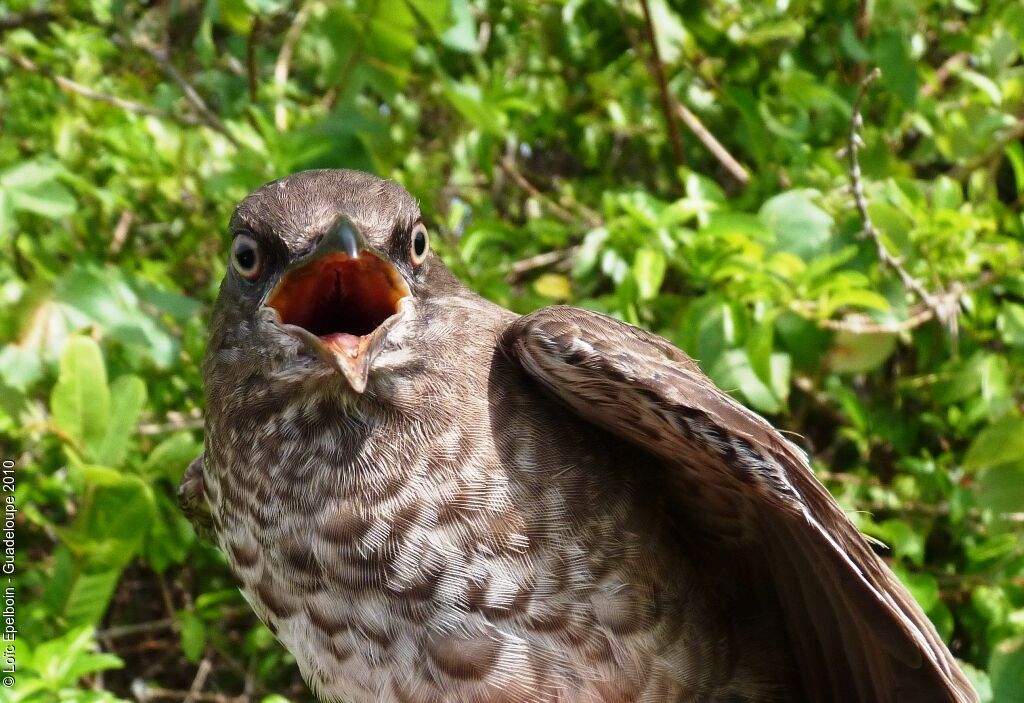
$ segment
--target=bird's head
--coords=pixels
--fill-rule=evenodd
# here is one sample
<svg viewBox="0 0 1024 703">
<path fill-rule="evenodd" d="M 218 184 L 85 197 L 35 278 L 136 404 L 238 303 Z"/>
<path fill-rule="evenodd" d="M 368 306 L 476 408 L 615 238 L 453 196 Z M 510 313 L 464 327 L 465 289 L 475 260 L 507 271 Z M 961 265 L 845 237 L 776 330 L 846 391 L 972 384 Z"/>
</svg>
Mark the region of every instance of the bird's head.
<svg viewBox="0 0 1024 703">
<path fill-rule="evenodd" d="M 375 362 L 392 347 L 422 315 L 423 304 L 433 295 L 459 286 L 433 252 L 417 203 L 400 185 L 364 173 L 346 170 L 305 171 L 271 183 L 250 194 L 238 207 L 230 221 L 231 241 L 228 268 L 214 312 L 208 364 L 227 363 L 239 374 L 258 366 L 284 376 L 340 382 L 356 393 L 363 393 Z"/>
</svg>

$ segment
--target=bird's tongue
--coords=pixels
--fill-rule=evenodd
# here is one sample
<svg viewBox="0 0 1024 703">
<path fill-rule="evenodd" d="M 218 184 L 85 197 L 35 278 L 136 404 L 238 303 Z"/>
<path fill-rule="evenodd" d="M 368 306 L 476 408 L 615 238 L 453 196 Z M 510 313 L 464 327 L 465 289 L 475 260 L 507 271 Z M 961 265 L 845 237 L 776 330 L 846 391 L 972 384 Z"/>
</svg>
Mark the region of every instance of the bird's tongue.
<svg viewBox="0 0 1024 703">
<path fill-rule="evenodd" d="M 410 294 L 404 280 L 392 266 L 371 252 L 364 251 L 354 258 L 343 252 L 332 252 L 288 271 L 270 295 L 266 304 L 276 310 L 283 324 L 299 327 L 319 338 L 322 344 L 343 359 L 354 360 L 368 347 L 370 335 L 387 319 L 398 312 L 400 300 Z"/>
<path fill-rule="evenodd" d="M 366 338 L 342 332 L 320 336 L 326 346 L 338 353 L 344 354 L 352 358 L 356 358 L 362 350 L 361 343 Z"/>
</svg>

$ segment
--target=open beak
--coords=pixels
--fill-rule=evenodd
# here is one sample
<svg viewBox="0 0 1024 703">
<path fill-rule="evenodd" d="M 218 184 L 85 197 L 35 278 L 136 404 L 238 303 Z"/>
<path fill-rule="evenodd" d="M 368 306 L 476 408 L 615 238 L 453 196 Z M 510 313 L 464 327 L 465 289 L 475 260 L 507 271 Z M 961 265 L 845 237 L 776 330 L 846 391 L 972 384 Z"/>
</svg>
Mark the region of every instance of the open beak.
<svg viewBox="0 0 1024 703">
<path fill-rule="evenodd" d="M 325 362 L 343 374 L 352 388 L 360 394 L 365 388 L 371 362 L 389 319 L 399 312 L 401 301 L 411 294 L 403 278 L 394 267 L 366 246 L 354 224 L 343 219 L 317 245 L 313 251 L 292 263 L 267 298 L 265 305 L 275 311 L 285 329 L 311 346 Z"/>
</svg>

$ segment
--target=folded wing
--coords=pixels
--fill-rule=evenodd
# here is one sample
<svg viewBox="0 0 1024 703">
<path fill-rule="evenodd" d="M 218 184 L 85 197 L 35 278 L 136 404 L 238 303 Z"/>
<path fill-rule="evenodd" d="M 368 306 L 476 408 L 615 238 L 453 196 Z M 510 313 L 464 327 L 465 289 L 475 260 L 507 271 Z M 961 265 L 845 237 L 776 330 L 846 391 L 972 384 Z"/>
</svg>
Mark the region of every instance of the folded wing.
<svg viewBox="0 0 1024 703">
<path fill-rule="evenodd" d="M 764 575 L 780 605 L 806 699 L 874 703 L 977 702 L 977 695 L 920 607 L 869 545 L 813 474 L 803 453 L 763 420 L 718 389 L 685 354 L 660 337 L 602 315 L 569 307 L 550 307 L 519 319 L 506 331 L 501 344 L 526 371 L 577 414 L 660 457 L 679 523 L 736 549 L 736 554 L 762 554 Z"/>
</svg>

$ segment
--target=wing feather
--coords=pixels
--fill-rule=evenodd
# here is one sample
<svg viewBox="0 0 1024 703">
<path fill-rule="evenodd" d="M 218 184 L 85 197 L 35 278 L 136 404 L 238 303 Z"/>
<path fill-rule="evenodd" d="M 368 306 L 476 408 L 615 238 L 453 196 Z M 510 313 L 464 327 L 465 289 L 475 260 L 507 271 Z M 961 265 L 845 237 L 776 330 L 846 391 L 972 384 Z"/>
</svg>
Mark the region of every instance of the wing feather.
<svg viewBox="0 0 1024 703">
<path fill-rule="evenodd" d="M 921 608 L 881 560 L 813 474 L 803 453 L 761 418 L 718 389 L 685 354 L 660 337 L 602 315 L 558 305 L 518 319 L 505 332 L 501 345 L 524 370 L 582 417 L 661 457 L 677 511 L 687 526 L 729 546 L 759 547 L 786 626 L 807 699 L 885 703 L 941 701 L 968 703 L 979 699 Z"/>
</svg>

